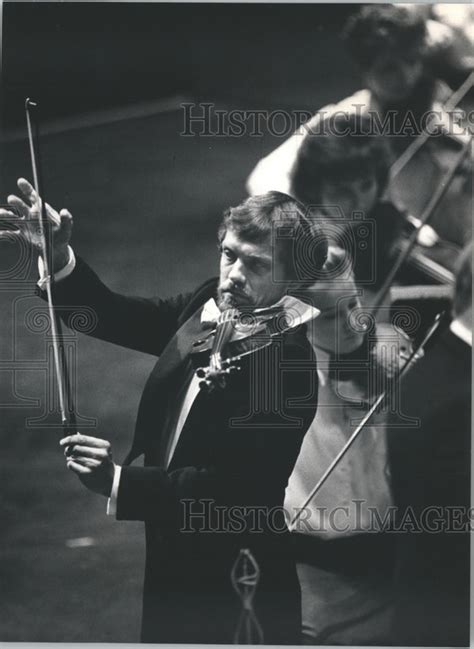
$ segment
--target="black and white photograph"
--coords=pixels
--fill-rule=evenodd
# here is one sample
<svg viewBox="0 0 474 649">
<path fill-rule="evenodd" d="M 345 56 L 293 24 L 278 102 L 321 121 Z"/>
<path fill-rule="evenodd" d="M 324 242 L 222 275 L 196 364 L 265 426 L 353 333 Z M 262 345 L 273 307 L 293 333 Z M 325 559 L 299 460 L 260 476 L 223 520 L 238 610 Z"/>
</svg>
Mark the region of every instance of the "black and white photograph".
<svg viewBox="0 0 474 649">
<path fill-rule="evenodd" d="M 468 647 L 474 642 L 471 620 L 472 464 L 471 452 L 474 68 L 474 7 L 471 3 L 101 2 L 3 0 L 0 4 L 1 45 L 0 110 L 0 642 L 229 645 Z"/>
</svg>

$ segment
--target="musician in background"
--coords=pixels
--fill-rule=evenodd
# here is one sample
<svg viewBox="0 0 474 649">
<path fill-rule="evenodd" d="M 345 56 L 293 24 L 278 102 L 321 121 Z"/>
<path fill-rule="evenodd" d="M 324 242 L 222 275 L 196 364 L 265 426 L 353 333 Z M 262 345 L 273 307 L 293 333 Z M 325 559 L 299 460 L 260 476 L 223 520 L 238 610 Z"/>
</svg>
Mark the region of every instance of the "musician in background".
<svg viewBox="0 0 474 649">
<path fill-rule="evenodd" d="M 322 134 L 305 138 L 299 150 L 292 172 L 291 194 L 306 205 L 318 206 L 321 216 L 327 220 L 327 234 L 333 244 L 347 250 L 352 259 L 356 283 L 369 291 L 376 289 L 382 283 L 400 251 L 401 239 L 407 237 L 419 223 L 417 219 L 396 207 L 385 195 L 392 156 L 387 140 L 383 136 L 372 133 L 370 118 L 354 114 L 341 114 L 321 122 Z M 432 262 L 429 267 L 422 262 L 429 249 L 432 255 L 445 253 L 434 230 L 427 224 L 421 228 L 418 234 L 418 246 L 409 259 L 411 281 L 431 282 L 433 278 L 443 281 L 446 275 L 444 267 Z"/>
<path fill-rule="evenodd" d="M 465 136 L 463 128 L 442 107 L 453 91 L 445 83 L 437 78 L 436 70 L 432 70 L 428 55 L 426 22 L 423 16 L 398 5 L 373 4 L 361 8 L 350 17 L 343 34 L 349 53 L 359 65 L 364 85 L 363 89 L 340 101 L 322 108 L 292 136 L 258 163 L 248 178 L 247 189 L 252 196 L 273 189 L 292 194 L 294 166 L 300 149 L 307 139 L 329 131 L 320 127 L 323 119 L 329 125 L 331 117 L 343 113 L 370 116 L 373 133 L 386 137 L 396 158 L 426 127 L 430 116 L 430 128 L 437 134 L 422 147 L 388 188 L 390 198 L 398 208 L 419 216 Z M 472 231 L 469 198 L 469 177 L 464 173 L 459 176 L 433 217 L 432 224 L 439 236 L 448 241 L 461 246 L 469 239 Z M 339 135 L 340 131 L 332 127 L 332 135 Z"/>
<path fill-rule="evenodd" d="M 323 487 L 308 505 L 293 534 L 295 554 L 302 593 L 302 643 L 310 645 L 344 645 L 391 644 L 393 608 L 393 576 L 395 557 L 395 537 L 378 528 L 369 508 L 374 508 L 382 521 L 393 504 L 384 416 L 383 412 L 369 423 Z M 302 505 L 313 488 L 350 437 L 374 395 L 370 395 L 368 372 L 384 371 L 369 350 L 376 342 L 375 332 L 371 332 L 369 339 L 359 319 L 361 306 L 348 255 L 343 250 L 330 247 L 324 276 L 307 291 L 305 298 L 320 306 L 321 314 L 308 326 L 308 337 L 318 357 L 319 391 L 318 412 L 306 435 L 286 492 L 285 505 L 291 518 Z M 392 337 L 392 344 L 397 346 L 397 337 Z"/>
</svg>

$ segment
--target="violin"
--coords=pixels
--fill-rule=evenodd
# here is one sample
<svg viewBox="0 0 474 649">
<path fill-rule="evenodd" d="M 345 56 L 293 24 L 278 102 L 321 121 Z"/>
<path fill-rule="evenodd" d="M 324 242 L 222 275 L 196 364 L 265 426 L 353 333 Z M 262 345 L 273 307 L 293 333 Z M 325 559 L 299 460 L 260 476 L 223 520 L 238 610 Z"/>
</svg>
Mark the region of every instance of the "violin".
<svg viewBox="0 0 474 649">
<path fill-rule="evenodd" d="M 234 308 L 227 309 L 221 313 L 214 328 L 203 338 L 195 341 L 191 356 L 193 365 L 196 370 L 196 375 L 201 379 L 200 388 L 205 391 L 211 392 L 216 388 L 222 389 L 226 387 L 228 376 L 241 370 L 240 362 L 244 356 L 270 345 L 277 335 L 288 329 L 290 325 L 282 307 L 276 305 L 271 307 L 254 310 L 241 310 Z"/>
<path fill-rule="evenodd" d="M 458 152 L 453 159 L 451 165 L 446 166 L 440 162 L 436 164 L 444 170 L 431 196 L 426 195 L 427 201 L 418 219 L 407 214 L 407 223 L 414 229 L 409 233 L 396 245 L 398 258 L 380 293 L 382 299 L 404 262 L 409 258 L 411 263 L 430 283 L 445 284 L 454 284 L 454 275 L 450 261 L 455 258 L 459 250 L 457 245 L 436 237 L 437 224 L 434 224 L 434 232 L 428 236 L 436 238 L 429 242 L 427 251 L 422 247 L 415 247 L 423 237 L 423 227 L 431 221 L 436 221 L 436 215 L 444 198 L 454 181 L 460 176 L 465 176 L 467 181 L 466 171 L 471 168 L 468 161 L 472 148 L 472 137 L 467 128 L 456 133 L 448 132 L 450 138 L 455 144 Z M 435 132 L 427 126 L 425 131 L 414 140 L 393 164 L 390 170 L 389 181 L 384 196 L 391 202 L 398 203 L 393 194 L 394 184 L 400 183 L 400 175 L 423 145 L 429 142 Z M 452 113 L 474 85 L 474 71 L 466 79 L 442 107 L 446 116 Z M 433 249 L 430 255 L 430 248 L 436 245 L 437 249 Z"/>
<path fill-rule="evenodd" d="M 412 363 L 420 359 L 424 353 L 420 350 L 412 356 L 415 347 L 413 338 L 394 322 L 385 322 L 374 324 L 368 330 L 360 347 L 347 354 L 332 354 L 329 361 L 328 376 L 334 390 L 341 402 L 350 407 L 367 409 L 373 399 L 388 382 L 395 380 L 410 357 Z M 344 384 L 353 386 L 348 389 Z"/>
<path fill-rule="evenodd" d="M 453 161 L 452 167 L 448 170 L 420 216 L 417 225 L 404 244 L 392 267 L 387 275 L 372 304 L 372 312 L 374 316 L 377 314 L 400 269 L 412 251 L 416 243 L 419 231 L 430 219 L 453 180 L 458 169 L 471 150 L 471 138 L 468 138 Z"/>
<path fill-rule="evenodd" d="M 226 346 L 234 333 L 239 315 L 238 309 L 228 309 L 219 316 L 216 326 L 212 333 L 205 340 L 199 341 L 195 345 L 194 356 L 203 354 L 210 349 L 209 362 L 207 366 L 198 368 L 196 372 L 197 376 L 202 379 L 199 385 L 202 390 L 212 391 L 216 387 L 224 388 L 227 382 L 226 378 L 228 375 L 240 370 L 240 366 L 236 365 L 240 359 L 240 355 L 236 355 L 231 358 L 225 358 L 223 353 Z M 212 347 L 209 348 L 209 344 L 212 340 Z"/>
</svg>

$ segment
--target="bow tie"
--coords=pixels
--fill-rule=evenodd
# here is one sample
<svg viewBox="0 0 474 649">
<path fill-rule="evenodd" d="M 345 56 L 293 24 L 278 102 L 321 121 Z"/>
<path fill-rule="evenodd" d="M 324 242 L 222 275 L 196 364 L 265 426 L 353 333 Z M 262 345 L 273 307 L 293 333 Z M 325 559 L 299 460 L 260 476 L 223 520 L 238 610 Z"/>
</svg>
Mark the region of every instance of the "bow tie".
<svg viewBox="0 0 474 649">
<path fill-rule="evenodd" d="M 292 296 L 284 295 L 276 304 L 269 307 L 264 307 L 253 310 L 255 315 L 264 315 L 266 311 L 281 309 L 287 316 L 292 328 L 308 321 L 318 316 L 320 312 L 317 308 L 311 306 Z M 201 315 L 201 322 L 204 328 L 210 328 L 216 324 L 221 313 L 214 299 L 210 298 L 204 305 Z"/>
</svg>

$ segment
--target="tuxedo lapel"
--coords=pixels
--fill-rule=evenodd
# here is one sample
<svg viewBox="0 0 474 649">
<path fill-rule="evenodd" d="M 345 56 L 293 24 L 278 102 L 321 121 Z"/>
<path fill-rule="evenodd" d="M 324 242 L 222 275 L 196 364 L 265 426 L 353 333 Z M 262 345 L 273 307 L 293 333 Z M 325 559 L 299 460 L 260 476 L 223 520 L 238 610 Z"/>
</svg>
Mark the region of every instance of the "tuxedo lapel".
<svg viewBox="0 0 474 649">
<path fill-rule="evenodd" d="M 151 455 L 162 465 L 170 433 L 170 425 L 173 420 L 173 409 L 180 395 L 183 384 L 188 384 L 193 369 L 190 358 L 195 342 L 208 334 L 201 322 L 201 316 L 202 308 L 199 308 L 177 331 L 164 350 L 153 370 L 146 384 L 140 404 L 134 441 L 132 447 L 125 460 L 125 464 L 129 464 L 147 449 L 152 451 Z"/>
</svg>

